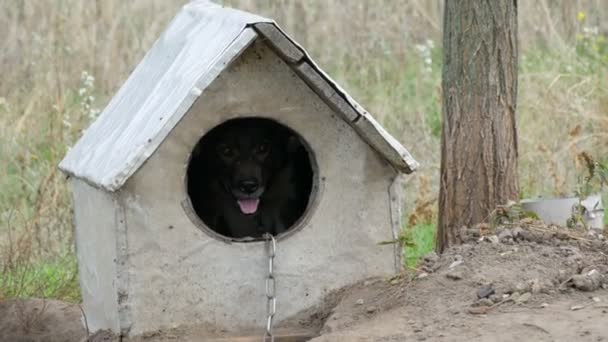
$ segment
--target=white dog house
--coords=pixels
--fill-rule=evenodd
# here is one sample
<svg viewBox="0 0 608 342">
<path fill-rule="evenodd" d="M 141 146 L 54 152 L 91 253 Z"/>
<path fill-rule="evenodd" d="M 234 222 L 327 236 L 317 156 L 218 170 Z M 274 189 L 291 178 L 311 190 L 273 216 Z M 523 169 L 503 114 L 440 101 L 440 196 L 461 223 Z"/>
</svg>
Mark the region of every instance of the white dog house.
<svg viewBox="0 0 608 342">
<path fill-rule="evenodd" d="M 268 264 L 262 241 L 238 242 L 214 232 L 197 217 L 187 190 L 187 167 L 194 148 L 205 133 L 227 120 L 245 117 L 261 117 L 271 119 L 297 133 L 305 143 L 313 172 L 312 189 L 305 212 L 288 232 L 278 235 L 275 268 L 278 301 L 276 323 L 287 322 L 291 316 L 321 304 L 324 296 L 333 290 L 369 277 L 395 274 L 400 268 L 401 246 L 378 243 L 396 238 L 401 226 L 400 180 L 402 173 L 412 173 L 418 164 L 374 119 L 315 64 L 303 49 L 292 40 L 271 20 L 204 1 L 194 1 L 185 5 L 98 118 L 60 164 L 60 169 L 70 176 L 75 208 L 76 242 L 84 309 L 90 330 L 108 329 L 131 336 L 163 328 L 197 324 L 213 330 L 263 329 L 266 315 L 265 280 Z"/>
</svg>

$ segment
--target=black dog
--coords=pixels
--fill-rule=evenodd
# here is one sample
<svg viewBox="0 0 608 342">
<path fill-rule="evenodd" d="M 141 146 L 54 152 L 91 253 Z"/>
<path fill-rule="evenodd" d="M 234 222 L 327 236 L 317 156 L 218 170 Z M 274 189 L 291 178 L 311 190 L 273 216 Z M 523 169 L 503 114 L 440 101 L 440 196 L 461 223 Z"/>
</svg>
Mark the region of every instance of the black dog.
<svg viewBox="0 0 608 342">
<path fill-rule="evenodd" d="M 286 230 L 296 221 L 306 208 L 312 180 L 312 173 L 306 151 L 295 135 L 286 128 L 271 120 L 256 118 L 231 120 L 215 128 L 203 137 L 193 153 L 188 172 L 188 189 L 195 211 L 208 226 L 223 235 L 235 238 L 259 237 L 268 232 L 276 236 Z"/>
</svg>

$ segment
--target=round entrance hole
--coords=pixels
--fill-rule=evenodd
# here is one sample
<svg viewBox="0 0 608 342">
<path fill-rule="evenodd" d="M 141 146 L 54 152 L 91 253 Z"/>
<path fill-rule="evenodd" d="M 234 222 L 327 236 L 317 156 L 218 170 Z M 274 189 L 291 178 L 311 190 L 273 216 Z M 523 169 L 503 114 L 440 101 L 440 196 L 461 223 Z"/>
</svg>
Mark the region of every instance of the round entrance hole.
<svg viewBox="0 0 608 342">
<path fill-rule="evenodd" d="M 204 224 L 204 228 L 210 229 L 225 239 L 240 241 L 257 240 L 267 233 L 277 236 L 294 229 L 307 213 L 314 196 L 313 192 L 316 174 L 316 167 L 313 154 L 304 139 L 293 130 L 271 119 L 251 117 L 229 120 L 215 127 L 202 137 L 194 148 L 188 166 L 186 180 L 188 194 L 193 211 Z"/>
</svg>

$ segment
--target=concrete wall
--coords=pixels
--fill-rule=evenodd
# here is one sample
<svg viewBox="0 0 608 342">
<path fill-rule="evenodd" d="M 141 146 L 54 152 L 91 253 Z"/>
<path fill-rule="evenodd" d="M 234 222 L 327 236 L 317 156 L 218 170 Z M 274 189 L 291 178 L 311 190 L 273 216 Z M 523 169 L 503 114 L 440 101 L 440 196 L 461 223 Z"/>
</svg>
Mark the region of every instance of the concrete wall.
<svg viewBox="0 0 608 342">
<path fill-rule="evenodd" d="M 210 329 L 218 328 L 232 330 L 248 327 L 261 328 L 265 323 L 264 281 L 267 265 L 262 243 L 228 243 L 217 240 L 194 225 L 185 214 L 182 203 L 187 197 L 184 180 L 188 158 L 192 148 L 203 134 L 226 119 L 252 115 L 273 118 L 297 131 L 309 144 L 315 153 L 319 169 L 319 189 L 316 204 L 309 214 L 307 224 L 299 231 L 279 241 L 276 267 L 278 292 L 277 317 L 278 321 L 317 304 L 327 292 L 367 277 L 395 273 L 394 246 L 379 246 L 378 242 L 392 239 L 389 188 L 396 172 L 357 136 L 350 126 L 336 116 L 291 70 L 262 43 L 256 43 L 208 88 L 156 152 L 128 182 L 119 195 L 125 209 L 128 252 L 125 256 L 128 275 L 125 321 L 129 324 L 131 334 L 185 324 L 208 324 Z"/>
<path fill-rule="evenodd" d="M 119 332 L 119 320 L 118 311 L 116 259 L 117 228 L 120 224 L 119 219 L 121 211 L 113 195 L 94 188 L 82 181 L 72 178 L 71 184 L 75 206 L 74 216 L 76 228 L 75 239 L 80 278 L 80 284 L 83 302 L 82 306 L 86 315 L 88 326 L 91 331 L 102 329 L 109 329 Z"/>
</svg>

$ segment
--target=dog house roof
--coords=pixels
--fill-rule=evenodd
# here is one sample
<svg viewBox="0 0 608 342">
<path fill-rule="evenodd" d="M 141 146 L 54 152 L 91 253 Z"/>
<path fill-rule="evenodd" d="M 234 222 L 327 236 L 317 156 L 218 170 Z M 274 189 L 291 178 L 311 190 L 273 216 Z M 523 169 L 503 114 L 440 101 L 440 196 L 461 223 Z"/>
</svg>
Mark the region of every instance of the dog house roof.
<svg viewBox="0 0 608 342">
<path fill-rule="evenodd" d="M 312 61 L 306 51 L 283 32 L 272 20 L 241 11 L 223 7 L 204 0 L 194 0 L 183 7 L 94 123 L 86 131 L 83 136 L 67 154 L 58 167 L 67 174 L 85 180 L 93 186 L 111 191 L 118 190 L 141 165 L 150 157 L 195 101 L 214 79 L 258 37 L 265 39 L 276 53 L 329 105 L 349 123 L 365 141 L 399 171 L 409 173 L 415 170 L 418 164 L 404 147 L 384 130 L 369 114 Z"/>
</svg>

